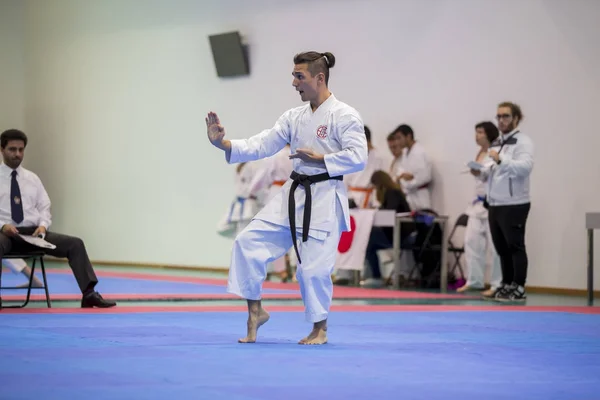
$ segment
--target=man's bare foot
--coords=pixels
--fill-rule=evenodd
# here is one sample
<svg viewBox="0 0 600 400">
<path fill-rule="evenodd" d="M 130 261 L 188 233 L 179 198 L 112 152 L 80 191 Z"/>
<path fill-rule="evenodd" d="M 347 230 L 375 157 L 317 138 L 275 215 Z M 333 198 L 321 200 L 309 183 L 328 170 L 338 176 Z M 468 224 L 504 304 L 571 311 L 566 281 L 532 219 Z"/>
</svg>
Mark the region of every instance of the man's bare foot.
<svg viewBox="0 0 600 400">
<path fill-rule="evenodd" d="M 247 323 L 247 336 L 238 340 L 239 343 L 255 343 L 256 341 L 258 328 L 264 324 L 269 320 L 270 316 L 268 312 L 261 307 L 260 307 L 258 311 L 255 310 L 249 311 L 249 315 Z"/>
<path fill-rule="evenodd" d="M 314 323 L 313 329 L 309 335 L 299 341 L 299 344 L 308 345 L 319 345 L 327 343 L 327 319 Z"/>
<path fill-rule="evenodd" d="M 300 340 L 298 344 L 307 345 L 319 345 L 326 344 L 328 339 L 327 338 L 327 330 L 322 328 L 313 328 L 312 332 L 306 337 Z"/>
</svg>

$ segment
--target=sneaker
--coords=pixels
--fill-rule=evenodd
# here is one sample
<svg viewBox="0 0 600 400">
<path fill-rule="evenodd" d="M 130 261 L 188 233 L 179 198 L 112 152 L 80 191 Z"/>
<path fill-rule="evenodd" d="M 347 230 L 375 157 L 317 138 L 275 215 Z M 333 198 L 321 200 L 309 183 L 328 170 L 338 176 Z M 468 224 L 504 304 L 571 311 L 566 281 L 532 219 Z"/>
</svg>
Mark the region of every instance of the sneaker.
<svg viewBox="0 0 600 400">
<path fill-rule="evenodd" d="M 361 287 L 365 288 L 376 289 L 377 289 L 385 287 L 385 281 L 382 279 L 372 278 L 368 278 L 360 283 Z"/>
<path fill-rule="evenodd" d="M 525 302 L 527 297 L 524 287 L 513 283 L 509 288 L 509 290 L 500 295 L 496 299 L 497 301 L 505 303 L 518 303 Z"/>
<path fill-rule="evenodd" d="M 487 300 L 497 300 L 500 296 L 505 294 L 506 292 L 510 290 L 511 286 L 503 283 L 501 283 L 495 290 L 491 291 L 486 291 L 482 293 L 482 297 Z"/>
</svg>

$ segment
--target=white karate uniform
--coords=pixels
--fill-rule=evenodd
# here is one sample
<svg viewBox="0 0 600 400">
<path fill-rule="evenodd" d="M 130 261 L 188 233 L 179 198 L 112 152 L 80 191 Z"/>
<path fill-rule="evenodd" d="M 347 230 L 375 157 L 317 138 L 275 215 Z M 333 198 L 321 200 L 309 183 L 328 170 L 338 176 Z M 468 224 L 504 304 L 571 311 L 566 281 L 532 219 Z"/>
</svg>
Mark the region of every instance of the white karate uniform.
<svg viewBox="0 0 600 400">
<path fill-rule="evenodd" d="M 488 219 L 488 211 L 483 205 L 483 199 L 486 194 L 487 182 L 487 177 L 483 175 L 474 178 L 476 182 L 475 189 L 475 197 L 471 205 L 467 208 L 466 213 L 469 217 L 464 239 L 465 257 L 467 268 L 467 280 L 466 285 L 475 289 L 479 289 L 484 287 L 486 266 L 489 257 L 491 258 L 489 279 L 492 289 L 496 289 L 500 285 L 502 278 L 500 259 L 495 249 L 492 241 Z M 485 166 L 493 165 L 493 161 L 487 154 L 481 163 Z"/>
<path fill-rule="evenodd" d="M 356 204 L 359 208 L 369 208 L 378 206 L 377 201 L 374 195 L 374 188 L 371 182 L 372 175 L 379 170 L 385 171 L 386 169 L 385 163 L 386 161 L 381 153 L 377 149 L 373 148 L 368 151 L 368 159 L 365 168 L 361 171 L 345 176 L 344 179 L 348 192 L 349 197 L 353 199 Z"/>
<path fill-rule="evenodd" d="M 27 265 L 27 263 L 22 259 L 3 259 L 2 262 L 2 266 L 6 267 L 10 269 L 15 273 L 21 273 L 23 270 Z"/>
<path fill-rule="evenodd" d="M 284 184 L 289 179 L 293 169 L 293 162 L 289 157 L 291 153 L 289 146 L 285 146 L 283 149 L 273 156 L 265 159 L 262 167 L 255 176 L 253 181 L 250 185 L 251 191 L 261 187 L 266 187 L 266 197 L 258 199 L 261 205 L 261 209 L 265 205 L 281 191 Z M 285 255 L 270 263 L 268 269 L 272 269 L 276 272 L 281 272 L 285 271 L 286 267 Z M 292 249 L 287 252 L 292 265 L 296 265 L 295 256 L 295 251 Z"/>
<path fill-rule="evenodd" d="M 392 178 L 395 182 L 397 182 L 400 175 L 404 172 L 405 172 L 403 168 L 402 167 L 402 156 L 399 156 L 392 161 L 389 171 L 389 173 Z"/>
<path fill-rule="evenodd" d="M 266 195 L 263 205 L 265 205 L 281 191 L 284 184 L 288 181 L 293 170 L 293 162 L 289 157 L 291 154 L 290 148 L 287 146 L 273 156 L 268 158 L 263 161 L 262 167 L 255 177 L 254 181 L 251 185 L 252 188 L 259 187 L 267 187 Z"/>
<path fill-rule="evenodd" d="M 262 161 L 254 161 L 244 164 L 239 173 L 236 171 L 234 179 L 235 191 L 235 198 L 226 210 L 225 214 L 219 222 L 217 228 L 217 232 L 223 236 L 232 238 L 246 227 L 253 217 L 257 214 L 261 207 L 260 199 L 266 197 L 265 191 L 269 188 L 264 185 L 262 181 L 256 181 L 255 178 L 263 168 Z"/>
<path fill-rule="evenodd" d="M 368 154 L 363 122 L 357 111 L 339 100 L 332 94 L 314 113 L 309 104 L 289 110 L 282 115 L 270 130 L 244 140 L 231 140 L 231 151 L 228 163 L 244 162 L 272 156 L 289 143 L 293 154 L 300 148 L 307 148 L 324 155 L 324 165 L 305 162 L 299 159 L 293 159 L 294 171 L 300 174 L 315 175 L 328 172 L 331 177 L 341 176 L 362 170 L 366 165 Z M 318 322 L 327 318 L 332 300 L 333 288 L 331 278 L 341 232 L 350 230 L 350 219 L 347 193 L 343 181 L 328 180 L 311 185 L 312 201 L 311 223 L 307 242 L 302 242 L 302 226 L 305 197 L 304 188 L 300 185 L 294 194 L 296 206 L 295 213 L 298 245 L 301 261 L 298 265 L 297 275 L 304 304 L 306 319 L 310 322 Z M 263 282 L 266 276 L 267 264 L 284 255 L 293 245 L 290 230 L 288 212 L 288 197 L 292 180 L 288 180 L 279 191 L 236 238 L 233 247 L 227 291 L 246 299 L 261 300 Z"/>
<path fill-rule="evenodd" d="M 431 192 L 429 187 L 432 180 L 432 165 L 423 147 L 419 142 L 415 142 L 412 147 L 403 149 L 402 159 L 400 163 L 400 168 L 405 172 L 411 173 L 414 177 L 411 181 L 404 180 L 399 180 L 411 210 L 431 209 Z"/>
</svg>

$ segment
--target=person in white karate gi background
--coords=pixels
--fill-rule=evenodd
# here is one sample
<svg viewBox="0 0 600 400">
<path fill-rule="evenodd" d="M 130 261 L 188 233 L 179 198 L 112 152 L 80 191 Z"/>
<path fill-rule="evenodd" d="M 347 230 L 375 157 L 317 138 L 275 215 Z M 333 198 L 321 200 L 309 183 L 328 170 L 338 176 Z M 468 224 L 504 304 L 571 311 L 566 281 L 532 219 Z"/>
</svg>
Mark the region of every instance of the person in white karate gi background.
<svg viewBox="0 0 600 400">
<path fill-rule="evenodd" d="M 488 211 L 483 204 L 485 198 L 487 186 L 487 175 L 478 173 L 475 169 L 470 172 L 475 178 L 475 197 L 471 205 L 467 208 L 466 213 L 469 217 L 465 232 L 464 242 L 465 258 L 467 269 L 467 282 L 456 291 L 463 292 L 470 290 L 484 290 L 486 265 L 488 265 L 488 257 L 491 258 L 489 275 L 491 288 L 481 293 L 485 296 L 490 296 L 500 285 L 502 278 L 500 259 L 493 245 L 488 218 Z M 499 129 L 491 122 L 485 121 L 475 125 L 476 141 L 480 148 L 475 160 L 479 164 L 486 168 L 490 167 L 494 162 L 488 154 L 490 146 L 499 137 Z"/>
<path fill-rule="evenodd" d="M 18 287 L 28 287 L 32 271 L 31 269 L 23 259 L 2 259 L 2 267 L 6 267 L 16 274 L 21 274 L 25 276 L 28 281 Z M 43 283 L 34 274 L 32 282 L 32 287 L 37 288 L 43 287 Z"/>
<path fill-rule="evenodd" d="M 369 128 L 365 125 L 365 132 L 368 148 L 368 159 L 365 168 L 361 171 L 345 176 L 344 179 L 348 192 L 349 199 L 353 201 L 357 208 L 376 208 L 378 205 L 376 197 L 374 194 L 375 189 L 371 182 L 372 175 L 377 171 L 386 169 L 385 165 L 386 161 L 383 154 L 376 148 L 372 145 L 371 138 L 371 133 Z"/>
<path fill-rule="evenodd" d="M 291 151 L 288 143 L 283 149 L 273 156 L 265 159 L 262 166 L 255 176 L 250 188 L 261 187 L 268 187 L 266 197 L 262 200 L 261 208 L 265 205 L 281 191 L 284 184 L 289 179 L 293 169 L 293 161 L 290 159 Z M 296 263 L 294 252 L 291 248 L 285 255 L 275 260 L 268 266 L 268 270 L 273 270 L 278 277 L 284 282 L 291 280 L 295 280 L 291 265 Z"/>
<path fill-rule="evenodd" d="M 348 191 L 351 207 L 358 208 L 377 208 L 379 204 L 375 195 L 375 188 L 371 183 L 372 176 L 377 171 L 386 169 L 386 160 L 381 152 L 372 145 L 370 129 L 365 125 L 365 133 L 368 149 L 368 159 L 365 168 L 361 171 L 350 174 L 344 177 L 344 182 Z M 335 284 L 340 285 L 348 285 L 352 277 L 353 270 L 341 269 L 335 270 Z"/>
<path fill-rule="evenodd" d="M 388 172 L 395 182 L 398 183 L 398 179 L 402 174 L 404 172 L 401 165 L 403 149 L 401 141 L 397 137 L 396 133 L 393 132 L 388 135 L 387 139 L 388 147 L 393 158 Z"/>
<path fill-rule="evenodd" d="M 225 213 L 217 227 L 217 232 L 221 235 L 226 237 L 233 238 L 246 227 L 261 208 L 268 188 L 262 181 L 255 180 L 255 178 L 262 168 L 262 162 L 258 161 L 252 161 L 238 164 L 234 178 L 235 198 L 227 208 Z"/>
<path fill-rule="evenodd" d="M 399 167 L 402 171 L 398 178 L 398 180 L 406 196 L 406 198 L 412 210 L 418 210 L 431 209 L 431 192 L 430 188 L 432 181 L 432 165 L 423 146 L 415 140 L 413 129 L 408 125 L 404 124 L 397 127 L 394 132 L 403 150 L 402 158 Z"/>
<path fill-rule="evenodd" d="M 337 99 L 328 89 L 329 72 L 336 62 L 333 54 L 310 51 L 294 56 L 293 86 L 307 105 L 290 109 L 281 116 L 272 128 L 248 139 L 236 140 L 224 140 L 225 131 L 216 113 L 210 111 L 206 119 L 208 140 L 216 147 L 224 151 L 227 163 L 237 163 L 269 157 L 281 150 L 286 144 L 290 144 L 294 166 L 292 177 L 236 238 L 232 252 L 227 290 L 247 300 L 248 307 L 247 336 L 238 341 L 245 343 L 256 342 L 258 328 L 269 320 L 269 314 L 261 305 L 262 285 L 266 276 L 267 264 L 282 256 L 294 245 L 298 259 L 297 277 L 305 309 L 306 319 L 314 325 L 309 335 L 299 341 L 300 344 L 327 344 L 327 322 L 333 293 L 332 274 L 341 232 L 350 230 L 348 197 L 343 180 L 344 175 L 362 170 L 366 165 L 368 154 L 363 121 L 355 109 Z M 311 219 L 304 220 L 305 215 Z"/>
</svg>

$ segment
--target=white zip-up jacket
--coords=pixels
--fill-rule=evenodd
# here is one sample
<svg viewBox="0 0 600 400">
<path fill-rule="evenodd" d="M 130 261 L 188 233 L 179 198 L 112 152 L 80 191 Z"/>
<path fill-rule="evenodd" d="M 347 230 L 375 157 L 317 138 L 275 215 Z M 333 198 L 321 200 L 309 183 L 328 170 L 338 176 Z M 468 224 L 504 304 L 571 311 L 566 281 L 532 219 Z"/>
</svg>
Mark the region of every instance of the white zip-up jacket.
<svg viewBox="0 0 600 400">
<path fill-rule="evenodd" d="M 490 149 L 499 152 L 499 157 L 500 163 L 494 163 L 483 173 L 487 174 L 487 201 L 490 206 L 517 205 L 530 203 L 530 177 L 534 164 L 534 148 L 533 143 L 530 137 L 523 134 L 518 128 L 507 134 L 501 136 L 492 145 Z"/>
</svg>

